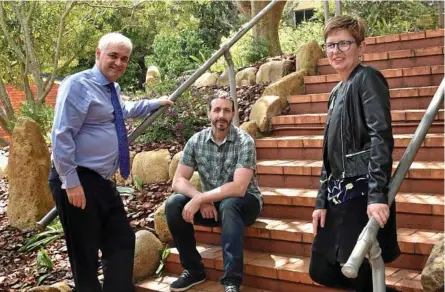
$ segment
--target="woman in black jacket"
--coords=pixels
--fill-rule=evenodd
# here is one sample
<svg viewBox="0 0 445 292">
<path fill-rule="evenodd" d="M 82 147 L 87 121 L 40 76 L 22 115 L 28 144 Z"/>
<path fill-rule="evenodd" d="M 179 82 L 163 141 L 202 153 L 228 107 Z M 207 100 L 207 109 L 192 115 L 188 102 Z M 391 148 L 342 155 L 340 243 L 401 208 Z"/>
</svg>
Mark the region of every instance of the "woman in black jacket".
<svg viewBox="0 0 445 292">
<path fill-rule="evenodd" d="M 348 16 L 338 16 L 329 20 L 324 30 L 325 48 L 330 65 L 337 71 L 341 80 L 331 92 L 328 105 L 328 115 L 324 134 L 323 165 L 319 190 L 313 215 L 314 240 L 309 271 L 311 278 L 316 282 L 333 288 L 353 289 L 358 292 L 372 292 L 372 273 L 370 265 L 366 259 L 360 268 L 357 279 L 346 278 L 341 272 L 341 266 L 345 264 L 355 245 L 359 235 L 372 215 L 382 227 L 379 232 L 378 238 L 382 253 L 385 262 L 393 261 L 400 253 L 397 241 L 395 218 L 395 203 L 389 209 L 387 196 L 392 167 L 392 155 L 394 143 L 392 132 L 390 109 L 390 96 L 387 82 L 382 74 L 376 69 L 360 64 L 365 47 L 365 28 L 362 20 Z M 388 287 L 386 291 L 397 291 Z"/>
</svg>

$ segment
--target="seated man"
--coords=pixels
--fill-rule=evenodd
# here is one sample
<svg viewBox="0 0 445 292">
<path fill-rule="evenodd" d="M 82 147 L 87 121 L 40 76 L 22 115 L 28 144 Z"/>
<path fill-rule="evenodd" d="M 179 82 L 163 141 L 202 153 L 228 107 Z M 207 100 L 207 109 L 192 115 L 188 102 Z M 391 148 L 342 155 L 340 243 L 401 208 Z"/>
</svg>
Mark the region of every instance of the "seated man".
<svg viewBox="0 0 445 292">
<path fill-rule="evenodd" d="M 209 102 L 208 116 L 211 121 L 211 127 L 197 133 L 187 142 L 173 181 L 173 188 L 176 193 L 169 198 L 166 203 L 166 214 L 167 222 L 175 244 L 179 252 L 181 264 L 184 270 L 180 277 L 170 287 L 171 291 L 184 291 L 202 282 L 206 279 L 201 257 L 196 248 L 193 224 L 209 226 L 221 226 L 221 239 L 225 273 L 221 280 L 226 292 L 237 292 L 242 282 L 243 276 L 243 249 L 244 227 L 253 224 L 261 211 L 262 203 L 262 198 L 255 175 L 256 163 L 256 153 L 253 139 L 243 130 L 231 125 L 232 120 L 235 114 L 234 103 L 230 98 L 215 96 Z M 202 193 L 193 187 L 189 180 L 192 176 L 195 168 L 199 171 L 202 185 Z"/>
</svg>

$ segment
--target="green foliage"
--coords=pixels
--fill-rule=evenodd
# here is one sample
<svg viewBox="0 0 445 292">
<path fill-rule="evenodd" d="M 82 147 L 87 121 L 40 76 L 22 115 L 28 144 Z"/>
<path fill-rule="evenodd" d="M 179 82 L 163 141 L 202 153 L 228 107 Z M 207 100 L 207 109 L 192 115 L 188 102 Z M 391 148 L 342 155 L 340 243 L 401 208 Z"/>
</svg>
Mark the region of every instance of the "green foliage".
<svg viewBox="0 0 445 292">
<path fill-rule="evenodd" d="M 186 91 L 178 98 L 174 105 L 170 107 L 159 117 L 158 117 L 148 129 L 146 133 L 137 138 L 137 142 L 170 141 L 176 139 L 183 139 L 187 140 L 197 131 L 208 124 L 206 113 L 207 111 L 207 106 L 205 98 L 199 95 L 192 95 L 190 91 Z M 156 96 L 165 94 L 169 94 L 178 86 L 174 80 L 166 80 L 159 84 L 155 85 L 151 95 Z"/>
<path fill-rule="evenodd" d="M 155 273 L 156 276 L 159 277 L 162 275 L 163 267 L 164 269 L 166 259 L 167 259 L 170 254 L 170 249 L 168 247 L 164 247 L 164 248 L 161 252 L 160 263 Z"/>
<path fill-rule="evenodd" d="M 37 269 L 45 269 L 52 270 L 54 267 L 54 265 L 52 261 L 48 255 L 46 250 L 42 248 L 38 252 L 36 261 L 37 265 Z"/>
<path fill-rule="evenodd" d="M 18 251 L 27 253 L 33 251 L 38 248 L 45 247 L 55 241 L 59 239 L 63 236 L 63 229 L 59 219 L 53 221 L 51 225 L 46 228 L 46 230 L 31 237 L 30 237 Z"/>
<path fill-rule="evenodd" d="M 437 7 L 430 2 L 413 0 L 401 1 L 344 1 L 344 9 L 347 14 L 360 16 L 365 20 L 367 27 L 367 36 L 375 36 L 408 32 L 416 31 L 435 28 L 437 23 Z"/>
<path fill-rule="evenodd" d="M 21 104 L 19 115 L 24 116 L 30 118 L 36 122 L 40 126 L 42 133 L 45 137 L 51 130 L 54 117 L 54 109 L 51 105 L 36 103 L 30 101 L 26 101 Z"/>
<path fill-rule="evenodd" d="M 267 41 L 262 39 L 256 39 L 252 37 L 251 33 L 248 32 L 236 43 L 232 46 L 230 50 L 235 67 L 236 68 L 240 68 L 245 67 L 267 56 L 268 50 Z M 227 68 L 227 64 L 224 58 L 222 57 L 211 67 L 211 71 L 215 72 L 219 72 L 223 71 Z M 220 40 L 222 44 L 226 43 L 229 39 L 224 37 Z M 230 34 L 234 36 L 234 33 Z"/>
<path fill-rule="evenodd" d="M 142 180 L 137 176 L 135 175 L 131 178 L 133 178 L 134 183 L 137 190 L 142 191 L 143 187 L 143 185 Z"/>
<path fill-rule="evenodd" d="M 304 21 L 295 28 L 289 26 L 282 22 L 279 30 L 281 49 L 286 53 L 296 53 L 301 45 L 305 44 L 315 39 L 319 44 L 323 44 L 323 32 L 324 24 L 321 22 L 313 20 L 315 21 Z"/>
</svg>

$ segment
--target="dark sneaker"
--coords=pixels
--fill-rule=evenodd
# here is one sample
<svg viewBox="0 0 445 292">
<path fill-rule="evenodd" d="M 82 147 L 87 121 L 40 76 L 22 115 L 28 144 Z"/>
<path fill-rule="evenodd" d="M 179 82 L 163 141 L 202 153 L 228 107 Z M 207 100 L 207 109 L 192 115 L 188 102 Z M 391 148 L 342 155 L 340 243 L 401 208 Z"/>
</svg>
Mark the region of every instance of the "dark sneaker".
<svg viewBox="0 0 445 292">
<path fill-rule="evenodd" d="M 170 291 L 185 291 L 196 285 L 197 285 L 205 281 L 206 279 L 205 273 L 192 273 L 186 270 L 184 270 L 178 279 L 172 283 L 170 287 Z"/>
<path fill-rule="evenodd" d="M 232 284 L 224 284 L 224 292 L 240 292 L 239 286 Z"/>
</svg>

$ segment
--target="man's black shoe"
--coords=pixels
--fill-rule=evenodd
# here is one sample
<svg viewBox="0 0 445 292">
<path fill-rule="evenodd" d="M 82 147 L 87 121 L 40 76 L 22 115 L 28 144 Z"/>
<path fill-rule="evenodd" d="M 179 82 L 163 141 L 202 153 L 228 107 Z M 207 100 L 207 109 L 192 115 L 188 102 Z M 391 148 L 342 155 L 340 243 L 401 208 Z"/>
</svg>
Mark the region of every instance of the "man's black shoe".
<svg viewBox="0 0 445 292">
<path fill-rule="evenodd" d="M 186 270 L 184 270 L 178 279 L 172 283 L 170 287 L 170 291 L 185 291 L 196 285 L 197 285 L 205 281 L 206 279 L 205 273 L 192 273 Z"/>
<path fill-rule="evenodd" d="M 234 284 L 224 284 L 224 292 L 240 292 L 239 286 L 238 286 Z"/>
</svg>

